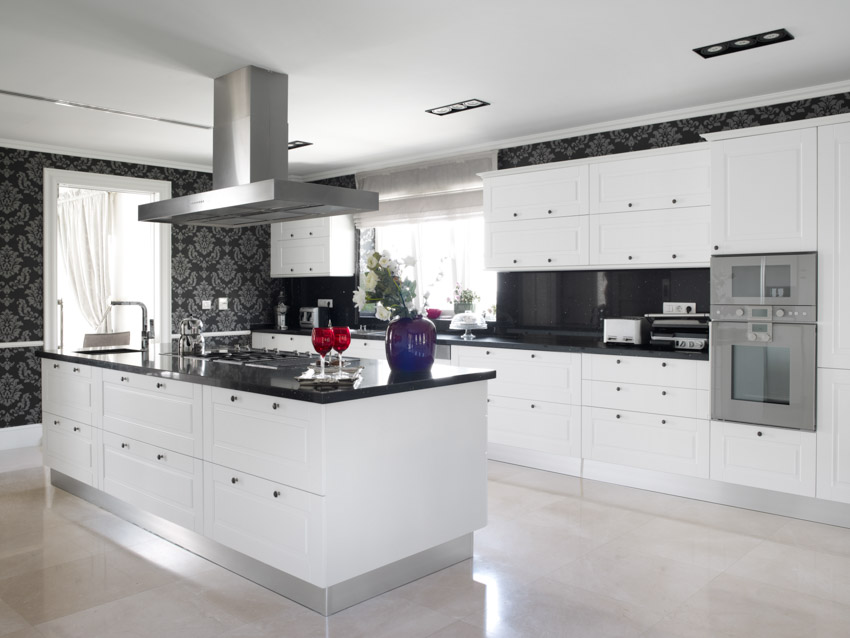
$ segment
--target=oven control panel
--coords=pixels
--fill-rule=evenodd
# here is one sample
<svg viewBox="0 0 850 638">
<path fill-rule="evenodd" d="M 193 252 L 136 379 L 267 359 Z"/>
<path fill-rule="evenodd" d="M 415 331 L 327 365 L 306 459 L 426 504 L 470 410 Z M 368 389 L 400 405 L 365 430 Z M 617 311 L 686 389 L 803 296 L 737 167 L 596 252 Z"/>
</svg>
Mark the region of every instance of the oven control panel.
<svg viewBox="0 0 850 638">
<path fill-rule="evenodd" d="M 767 322 L 796 323 L 816 323 L 816 306 L 787 306 L 781 307 L 769 306 L 720 305 L 716 305 L 711 307 L 711 320 L 716 321 Z"/>
</svg>

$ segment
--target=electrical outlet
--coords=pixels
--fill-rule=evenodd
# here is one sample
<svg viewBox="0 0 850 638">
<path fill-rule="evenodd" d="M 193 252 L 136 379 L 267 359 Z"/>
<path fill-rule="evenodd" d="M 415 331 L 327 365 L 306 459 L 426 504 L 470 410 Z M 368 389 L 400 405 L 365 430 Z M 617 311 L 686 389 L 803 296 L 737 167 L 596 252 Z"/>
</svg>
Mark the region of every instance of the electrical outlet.
<svg viewBox="0 0 850 638">
<path fill-rule="evenodd" d="M 333 300 L 331 299 L 318 299 L 317 306 L 319 307 L 328 308 L 332 308 L 333 306 Z"/>
<path fill-rule="evenodd" d="M 695 302 L 663 302 L 663 314 L 693 314 L 696 310 L 696 306 Z"/>
<path fill-rule="evenodd" d="M 218 309 L 221 310 L 227 310 L 228 308 L 228 298 L 219 298 L 218 301 Z"/>
<path fill-rule="evenodd" d="M 205 310 L 210 310 L 212 307 L 212 300 L 203 300 L 202 303 L 202 309 Z"/>
</svg>

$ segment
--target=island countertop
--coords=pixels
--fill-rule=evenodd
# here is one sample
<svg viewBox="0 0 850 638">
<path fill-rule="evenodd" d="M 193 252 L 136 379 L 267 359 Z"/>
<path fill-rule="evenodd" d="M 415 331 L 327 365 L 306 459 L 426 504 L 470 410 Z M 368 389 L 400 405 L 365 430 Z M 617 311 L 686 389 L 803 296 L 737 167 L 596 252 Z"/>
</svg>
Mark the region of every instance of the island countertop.
<svg viewBox="0 0 850 638">
<path fill-rule="evenodd" d="M 147 352 L 96 354 L 68 353 L 51 350 L 40 351 L 38 355 L 43 358 L 160 377 L 225 388 L 322 404 L 327 404 L 385 395 L 486 380 L 496 378 L 495 370 L 471 369 L 436 363 L 428 373 L 408 374 L 393 373 L 386 362 L 361 358 L 361 380 L 357 386 L 328 389 L 303 388 L 295 378 L 307 367 L 286 367 L 274 370 L 247 366 L 220 364 L 209 360 L 172 356 L 168 350 L 153 349 Z"/>
</svg>

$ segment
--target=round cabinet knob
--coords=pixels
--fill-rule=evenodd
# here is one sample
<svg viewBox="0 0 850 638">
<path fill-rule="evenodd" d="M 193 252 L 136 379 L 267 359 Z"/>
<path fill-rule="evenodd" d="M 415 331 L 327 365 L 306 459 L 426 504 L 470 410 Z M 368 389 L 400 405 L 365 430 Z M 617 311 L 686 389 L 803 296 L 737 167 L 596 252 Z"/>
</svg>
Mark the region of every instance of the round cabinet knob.
<svg viewBox="0 0 850 638">
<path fill-rule="evenodd" d="M 674 205 L 676 202 L 675 198 L 673 201 Z"/>
<path fill-rule="evenodd" d="M 75 368 L 72 369 L 74 373 L 80 372 L 80 368 L 75 367 Z"/>
<path fill-rule="evenodd" d="M 530 358 L 534 358 L 537 356 L 534 354 L 529 355 L 532 357 Z"/>
<path fill-rule="evenodd" d="M 757 338 L 756 334 L 750 333 L 748 335 L 748 340 L 751 341 L 755 341 Z"/>
<path fill-rule="evenodd" d="M 294 272 L 294 268 L 290 268 L 290 272 Z"/>
<path fill-rule="evenodd" d="M 621 417 L 621 415 L 620 414 L 616 414 L 616 419 L 620 419 Z"/>
<path fill-rule="evenodd" d="M 514 259 L 514 263 L 516 263 L 516 259 Z"/>
<path fill-rule="evenodd" d="M 281 494 L 281 492 L 276 490 L 273 493 L 274 498 L 279 498 Z"/>
<path fill-rule="evenodd" d="M 513 212 L 513 217 L 517 217 L 518 215 L 519 214 L 515 212 L 514 214 Z"/>
<path fill-rule="evenodd" d="M 59 364 L 53 364 L 53 368 L 56 369 L 58 369 L 60 367 Z"/>
<path fill-rule="evenodd" d="M 236 402 L 237 400 L 237 396 L 233 395 L 230 398 L 231 402 Z"/>
<path fill-rule="evenodd" d="M 489 355 L 492 353 L 489 351 L 485 351 L 485 355 Z"/>
<path fill-rule="evenodd" d="M 164 387 L 164 384 L 159 382 L 156 385 L 157 388 L 160 389 Z"/>
<path fill-rule="evenodd" d="M 162 454 L 157 454 L 157 460 L 162 460 L 166 457 Z"/>
<path fill-rule="evenodd" d="M 280 404 L 278 403 L 273 403 L 272 406 L 273 409 L 276 410 L 280 408 Z"/>
<path fill-rule="evenodd" d="M 629 208 L 633 207 L 633 203 L 629 202 L 628 205 Z"/>
<path fill-rule="evenodd" d="M 549 257 L 547 260 L 548 263 L 551 263 L 552 261 L 551 257 L 550 259 Z"/>
<path fill-rule="evenodd" d="M 662 425 L 665 425 L 667 423 L 666 419 L 662 419 L 661 421 Z"/>
<path fill-rule="evenodd" d="M 291 233 L 290 236 L 292 238 L 294 238 L 294 233 Z"/>
<path fill-rule="evenodd" d="M 53 423 L 55 425 L 59 425 L 60 423 L 60 421 L 58 420 L 54 420 Z"/>
<path fill-rule="evenodd" d="M 238 483 L 238 478 L 234 477 L 231 478 L 231 483 L 234 484 Z"/>
<path fill-rule="evenodd" d="M 126 448 L 129 448 L 129 444 L 121 442 L 121 447 L 122 449 Z"/>
<path fill-rule="evenodd" d="M 74 432 L 79 432 L 80 430 L 80 428 L 76 426 L 74 426 L 73 429 Z"/>
<path fill-rule="evenodd" d="M 621 364 L 621 360 L 619 359 L 617 359 L 616 362 L 616 364 Z"/>
<path fill-rule="evenodd" d="M 129 380 L 129 378 L 127 377 L 121 376 L 123 377 L 120 377 L 121 382 L 128 382 Z"/>
<path fill-rule="evenodd" d="M 621 391 L 621 388 L 620 387 L 616 387 L 616 391 L 619 391 L 617 392 Z"/>
<path fill-rule="evenodd" d="M 672 259 L 676 259 L 677 257 L 677 255 L 676 254 L 672 254 Z"/>
<path fill-rule="evenodd" d="M 661 366 L 664 367 L 668 366 L 667 365 L 667 363 L 666 362 L 662 362 Z"/>
<path fill-rule="evenodd" d="M 547 209 L 547 214 L 550 214 L 550 216 L 553 212 L 550 208 L 548 211 Z"/>
<path fill-rule="evenodd" d="M 312 236 L 313 232 L 312 234 L 312 230 L 311 232 L 310 230 L 309 235 Z"/>
<path fill-rule="evenodd" d="M 530 408 L 531 407 L 533 409 L 536 407 L 535 404 L 531 404 Z"/>
<path fill-rule="evenodd" d="M 744 310 L 741 308 L 739 308 L 735 310 L 735 315 L 739 317 L 740 317 L 744 315 Z"/>
<path fill-rule="evenodd" d="M 777 318 L 781 318 L 785 316 L 786 312 L 782 309 L 780 308 L 775 311 L 775 315 Z"/>
<path fill-rule="evenodd" d="M 714 245 L 713 248 L 715 250 L 719 250 L 719 246 L 718 245 Z"/>
<path fill-rule="evenodd" d="M 761 431 L 758 431 L 756 435 L 760 437 L 764 435 L 763 434 Z"/>
<path fill-rule="evenodd" d="M 662 391 L 662 396 L 666 396 L 667 394 L 667 392 L 666 391 Z"/>
<path fill-rule="evenodd" d="M 630 254 L 628 257 L 628 260 L 632 260 L 633 258 Z"/>
</svg>

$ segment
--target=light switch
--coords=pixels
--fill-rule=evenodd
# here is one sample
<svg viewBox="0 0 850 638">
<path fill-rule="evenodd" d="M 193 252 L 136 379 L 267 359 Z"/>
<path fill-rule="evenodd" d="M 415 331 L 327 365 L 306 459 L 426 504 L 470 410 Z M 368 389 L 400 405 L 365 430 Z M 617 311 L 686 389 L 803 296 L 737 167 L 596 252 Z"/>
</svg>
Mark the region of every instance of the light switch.
<svg viewBox="0 0 850 638">
<path fill-rule="evenodd" d="M 228 308 L 228 298 L 219 298 L 218 301 L 218 309 L 221 310 L 227 310 Z"/>
</svg>

